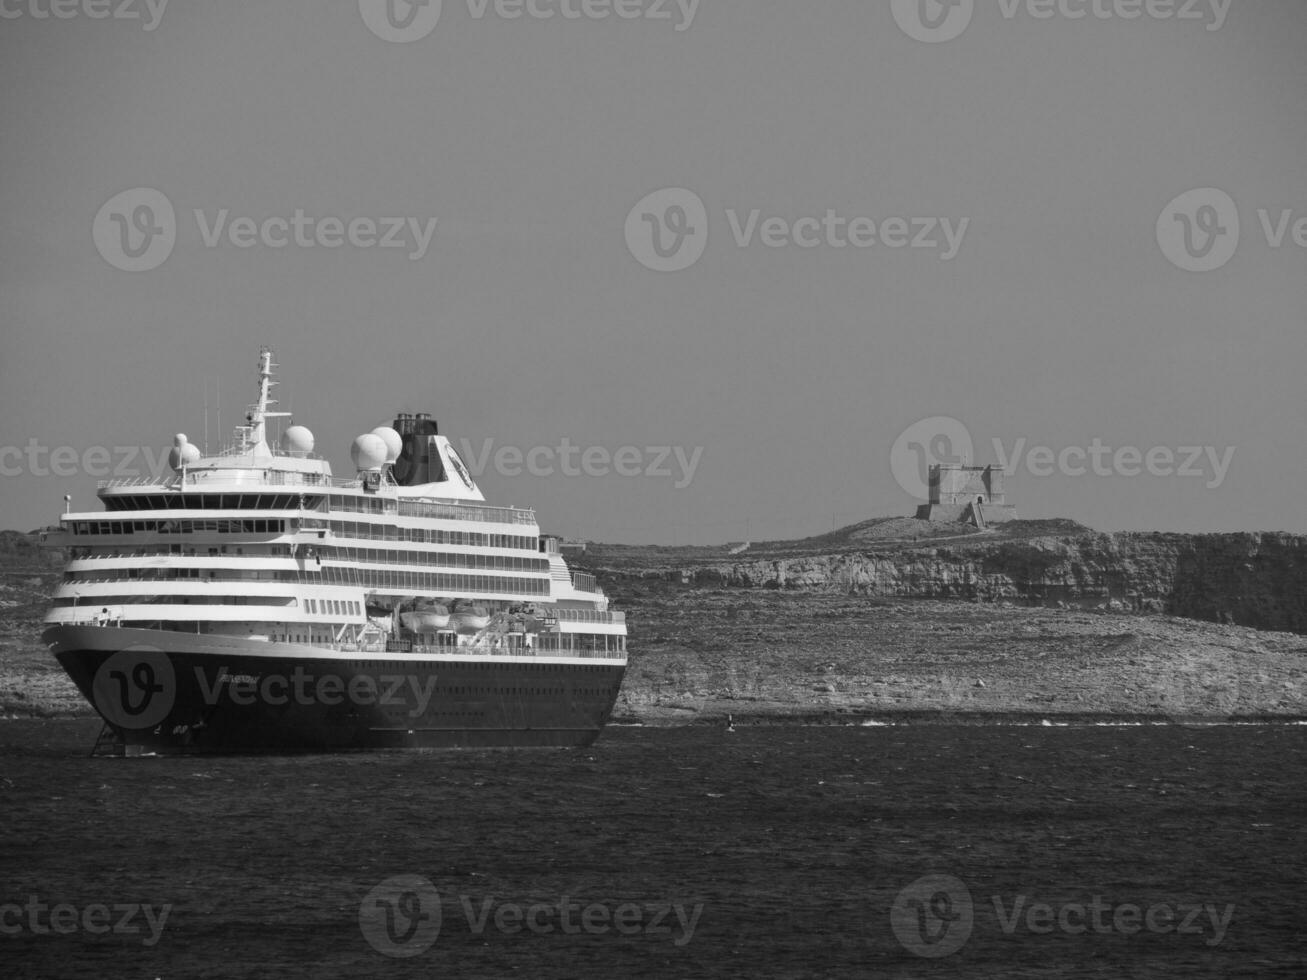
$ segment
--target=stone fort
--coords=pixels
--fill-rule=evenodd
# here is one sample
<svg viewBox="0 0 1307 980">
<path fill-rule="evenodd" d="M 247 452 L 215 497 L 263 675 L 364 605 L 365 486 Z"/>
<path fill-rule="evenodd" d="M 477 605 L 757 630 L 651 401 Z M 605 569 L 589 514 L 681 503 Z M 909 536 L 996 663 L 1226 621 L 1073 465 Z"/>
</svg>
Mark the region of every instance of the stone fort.
<svg viewBox="0 0 1307 980">
<path fill-rule="evenodd" d="M 982 528 L 995 523 L 1001 523 L 1017 519 L 1016 508 L 1005 500 L 1002 470 L 992 466 L 975 466 L 956 464 L 933 464 L 929 470 L 929 502 L 919 505 L 916 514 L 917 519 L 945 522 L 969 523 Z"/>
</svg>

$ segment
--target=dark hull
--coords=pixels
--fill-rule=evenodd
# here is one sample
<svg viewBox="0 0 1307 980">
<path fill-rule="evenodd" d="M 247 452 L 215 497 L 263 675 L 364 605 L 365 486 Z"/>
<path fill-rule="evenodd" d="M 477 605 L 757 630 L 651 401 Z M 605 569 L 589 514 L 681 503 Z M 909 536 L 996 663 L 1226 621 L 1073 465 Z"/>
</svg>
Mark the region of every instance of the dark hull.
<svg viewBox="0 0 1307 980">
<path fill-rule="evenodd" d="M 61 665 L 125 745 L 127 754 L 293 752 L 469 747 L 566 747 L 590 745 L 610 718 L 625 668 L 624 663 L 598 659 L 583 663 L 544 658 L 460 657 L 405 658 L 399 654 L 355 652 L 334 655 L 308 646 L 263 643 L 171 632 L 88 627 L 51 627 L 43 636 Z"/>
</svg>

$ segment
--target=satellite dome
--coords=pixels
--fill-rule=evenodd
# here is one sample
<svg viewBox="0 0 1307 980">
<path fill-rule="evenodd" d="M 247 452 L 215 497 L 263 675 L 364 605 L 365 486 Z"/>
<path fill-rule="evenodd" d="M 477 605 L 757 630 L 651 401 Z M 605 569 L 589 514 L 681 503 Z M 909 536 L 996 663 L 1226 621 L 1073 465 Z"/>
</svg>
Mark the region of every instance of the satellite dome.
<svg viewBox="0 0 1307 980">
<path fill-rule="evenodd" d="M 169 463 L 172 469 L 178 471 L 199 461 L 201 454 L 199 448 L 189 442 L 185 434 L 179 433 L 174 436 L 174 445 L 169 454 Z"/>
<path fill-rule="evenodd" d="M 315 444 L 313 433 L 306 427 L 301 425 L 295 425 L 288 428 L 284 433 L 281 440 L 282 448 L 287 452 L 299 454 L 307 454 L 313 451 Z"/>
<path fill-rule="evenodd" d="M 386 463 L 393 463 L 398 459 L 403 447 L 403 440 L 399 433 L 394 429 L 388 426 L 380 426 L 372 430 L 372 434 L 377 436 L 383 440 L 387 448 Z"/>
<path fill-rule="evenodd" d="M 370 433 L 359 436 L 355 439 L 351 447 L 351 458 L 357 470 L 362 471 L 378 470 L 386 462 L 388 448 L 384 440 L 379 436 Z"/>
</svg>

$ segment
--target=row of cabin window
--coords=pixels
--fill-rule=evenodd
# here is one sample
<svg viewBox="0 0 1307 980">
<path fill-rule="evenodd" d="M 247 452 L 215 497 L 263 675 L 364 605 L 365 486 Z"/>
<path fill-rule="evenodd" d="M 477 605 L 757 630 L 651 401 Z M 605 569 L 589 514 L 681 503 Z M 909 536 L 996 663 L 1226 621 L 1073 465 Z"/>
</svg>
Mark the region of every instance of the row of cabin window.
<svg viewBox="0 0 1307 980">
<path fill-rule="evenodd" d="M 538 552 L 538 542 L 535 537 L 528 536 L 400 527 L 359 522 L 305 520 L 301 525 L 305 530 L 326 529 L 342 537 L 481 547 Z M 285 519 L 225 519 L 71 521 L 69 527 L 73 535 L 120 535 L 138 533 L 239 533 L 284 534 L 288 530 Z"/>
<path fill-rule="evenodd" d="M 71 559 L 97 559 L 163 556 L 195 556 L 202 552 L 195 547 L 178 544 L 121 547 L 107 546 L 96 546 L 70 547 L 69 552 Z M 292 548 L 288 545 L 261 545 L 229 546 L 225 545 L 207 548 L 207 555 L 214 557 L 230 555 L 241 556 L 248 554 L 252 557 L 290 557 Z"/>
<path fill-rule="evenodd" d="M 533 524 L 534 516 L 531 512 L 474 504 L 466 505 L 420 501 L 399 501 L 385 497 L 332 494 L 325 498 L 320 494 L 282 493 L 199 493 L 183 491 L 166 494 L 115 494 L 104 497 L 106 511 L 142 510 L 249 510 L 322 510 L 324 498 L 329 511 L 414 516 L 441 519 L 466 520 L 490 523 Z"/>
<path fill-rule="evenodd" d="M 268 494 L 247 493 L 241 494 L 228 493 L 224 494 L 180 492 L 175 492 L 168 494 L 145 494 L 111 495 L 104 497 L 105 509 L 109 511 L 144 510 L 248 510 L 252 509 L 269 510 L 297 510 L 301 508 L 301 495 L 284 493 Z M 304 507 L 315 508 L 321 503 L 321 497 L 313 497 L 304 501 Z"/>
<path fill-rule="evenodd" d="M 310 566 L 309 571 L 273 569 L 173 567 L 167 568 L 92 568 L 66 572 L 64 582 L 85 581 L 106 582 L 128 580 L 152 581 L 182 579 L 201 579 L 221 581 L 257 580 L 291 582 L 320 580 L 315 566 Z M 484 556 L 446 556 L 436 556 L 428 564 L 460 568 L 473 567 L 491 570 L 521 571 L 526 570 L 543 571 L 543 569 L 526 569 L 514 564 L 484 563 L 473 566 L 462 563 L 456 559 Z M 387 559 L 359 554 L 359 562 L 381 563 Z M 391 570 L 370 569 L 364 571 L 387 572 Z M 402 564 L 393 556 L 390 561 L 395 564 Z M 86 557 L 74 553 L 73 558 Z"/>
<path fill-rule="evenodd" d="M 440 503 L 427 501 L 399 500 L 397 513 L 401 516 L 411 516 L 435 519 L 470 520 L 488 523 L 535 524 L 534 512 L 485 505 Z"/>
<path fill-rule="evenodd" d="M 308 519 L 300 524 L 303 530 L 329 530 L 336 535 L 349 538 L 401 541 L 416 543 L 458 545 L 520 550 L 538 552 L 538 539 L 531 536 L 496 534 L 435 529 L 398 527 L 392 524 L 343 521 L 323 521 Z"/>
<path fill-rule="evenodd" d="M 309 614 L 348 615 L 360 616 L 362 611 L 360 603 L 348 600 L 318 599 L 310 598 L 305 600 L 306 610 Z"/>
<path fill-rule="evenodd" d="M 534 515 L 529 511 L 516 511 L 510 508 L 495 507 L 486 505 L 442 503 L 428 501 L 398 500 L 382 497 L 330 494 L 326 505 L 331 512 L 348 512 L 382 514 L 394 514 L 427 518 L 478 521 L 488 523 L 534 523 Z"/>
<path fill-rule="evenodd" d="M 547 595 L 550 591 L 550 579 L 531 578 L 367 569 L 338 566 L 322 566 L 321 582 L 368 588 L 399 589 L 445 594 L 478 593 L 500 593 L 530 595 Z"/>
<path fill-rule="evenodd" d="M 291 596 L 236 596 L 214 595 L 137 594 L 133 595 L 100 595 L 57 597 L 50 604 L 55 607 L 88 607 L 138 604 L 149 605 L 263 606 L 275 606 L 283 608 L 294 605 L 295 599 Z"/>
<path fill-rule="evenodd" d="M 549 560 L 508 555 L 413 551 L 327 546 L 314 547 L 314 554 L 325 560 L 381 564 L 414 565 L 426 565 L 459 568 L 536 572 L 543 574 L 549 571 Z"/>
<path fill-rule="evenodd" d="M 301 582 L 305 580 L 305 575 L 297 570 L 227 569 L 172 567 L 168 568 L 139 568 L 91 569 L 65 572 L 63 582 L 167 581 L 180 580 L 233 581 L 256 581 Z"/>
<path fill-rule="evenodd" d="M 223 519 L 189 520 L 136 520 L 82 521 L 71 522 L 70 529 L 74 535 L 122 535 L 138 533 L 245 533 L 284 534 L 286 521 L 274 519 Z"/>
</svg>

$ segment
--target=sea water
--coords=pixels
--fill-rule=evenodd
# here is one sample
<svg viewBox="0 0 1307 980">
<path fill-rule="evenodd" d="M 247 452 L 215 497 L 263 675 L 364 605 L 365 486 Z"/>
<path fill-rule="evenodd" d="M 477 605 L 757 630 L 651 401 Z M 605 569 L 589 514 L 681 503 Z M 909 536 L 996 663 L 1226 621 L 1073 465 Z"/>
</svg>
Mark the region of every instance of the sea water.
<svg viewBox="0 0 1307 980">
<path fill-rule="evenodd" d="M 286 757 L 87 759 L 97 726 L 85 721 L 0 722 L 0 881 L 0 973 L 7 977 L 803 977 L 1287 977 L 1307 974 L 1300 935 L 1307 731 L 1302 726 L 968 727 L 963 726 L 611 728 L 588 750 L 419 752 Z"/>
</svg>

